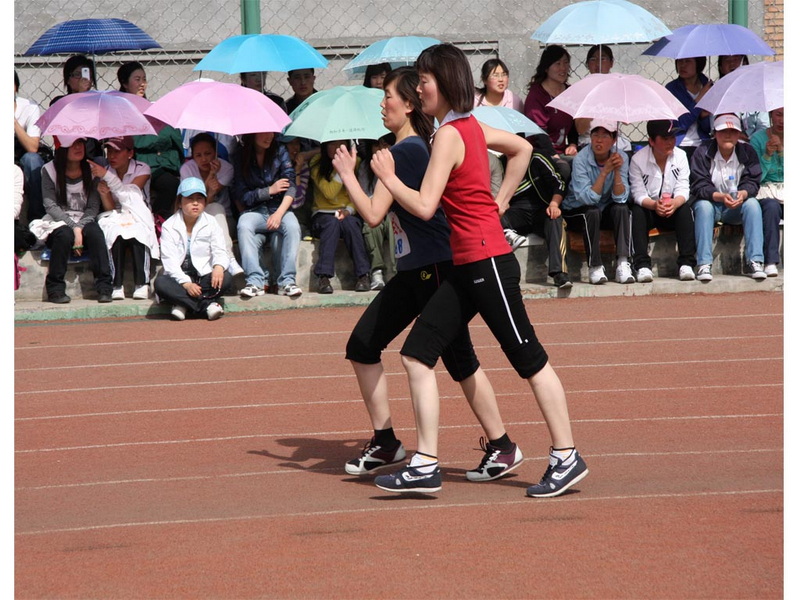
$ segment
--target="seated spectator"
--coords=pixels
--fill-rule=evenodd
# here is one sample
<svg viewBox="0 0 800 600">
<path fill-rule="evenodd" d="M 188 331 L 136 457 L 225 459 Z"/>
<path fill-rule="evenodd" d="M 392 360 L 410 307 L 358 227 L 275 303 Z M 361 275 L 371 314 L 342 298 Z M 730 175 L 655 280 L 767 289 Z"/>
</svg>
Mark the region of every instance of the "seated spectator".
<svg viewBox="0 0 800 600">
<path fill-rule="evenodd" d="M 746 111 L 738 114 L 743 126 L 743 131 L 741 137 L 742 141 L 749 141 L 756 132 L 767 129 L 770 125 L 770 120 L 767 113 L 760 111 Z M 749 65 L 749 58 L 745 55 L 723 55 L 718 57 L 717 63 L 719 76 L 721 78 L 737 69 L 741 66 Z"/>
<path fill-rule="evenodd" d="M 312 203 L 310 195 L 309 182 L 310 172 L 306 153 L 301 152 L 301 138 L 293 137 L 288 139 L 282 136 L 296 173 L 295 186 L 295 196 L 291 208 L 299 223 L 301 230 L 301 237 L 303 241 L 311 241 L 311 209 Z"/>
<path fill-rule="evenodd" d="M 152 214 L 146 201 L 150 174 L 149 166 L 134 159 L 133 140 L 130 136 L 110 138 L 104 142 L 109 169 L 90 160 L 92 176 L 102 179 L 97 185 L 103 211 L 98 217 L 98 223 L 103 231 L 107 246 L 111 253 L 113 285 L 112 299 L 122 301 L 125 297 L 123 284 L 125 256 L 129 249 L 132 256 L 134 269 L 134 289 L 132 295 L 133 299 L 148 299 L 150 295 L 150 258 L 159 259 L 159 248 Z"/>
<path fill-rule="evenodd" d="M 784 107 L 769 111 L 770 125 L 768 129 L 757 131 L 750 141 L 758 157 L 762 171 L 762 177 L 757 197 L 761 205 L 764 234 L 765 273 L 770 277 L 777 276 L 780 259 L 780 229 L 784 214 L 783 208 L 784 204 Z"/>
<path fill-rule="evenodd" d="M 330 281 L 334 275 L 335 255 L 339 238 L 343 239 L 353 261 L 357 280 L 355 291 L 365 292 L 370 290 L 370 264 L 362 232 L 363 222 L 357 212 L 339 175 L 335 172 L 332 161 L 337 149 L 340 145 L 350 145 L 348 140 L 323 142 L 320 154 L 312 159 L 310 165 L 310 178 L 314 191 L 314 199 L 312 211 L 312 235 L 320 240 L 317 251 L 318 256 L 313 272 L 318 277 L 317 287 L 319 293 L 327 294 L 334 293 Z"/>
<path fill-rule="evenodd" d="M 20 221 L 20 215 L 24 199 L 24 177 L 22 169 L 17 165 L 13 165 L 14 189 L 13 197 L 14 203 L 14 249 L 15 253 L 20 255 L 35 245 L 37 241 L 36 236 L 24 225 Z"/>
<path fill-rule="evenodd" d="M 572 283 L 567 272 L 564 222 L 561 211 L 561 205 L 567 190 L 567 184 L 558 172 L 550 157 L 535 147 L 527 171 L 507 207 L 500 206 L 501 223 L 504 229 L 507 240 L 514 250 L 527 242 L 527 235 L 531 233 L 544 237 L 548 250 L 548 275 L 553 278 L 554 285 L 561 289 L 572 288 Z"/>
<path fill-rule="evenodd" d="M 315 78 L 314 68 L 305 68 L 303 69 L 297 69 L 288 71 L 287 77 L 290 87 L 292 88 L 293 94 L 289 99 L 285 101 L 286 108 L 289 114 L 300 104 L 311 95 L 317 91 L 314 87 Z"/>
<path fill-rule="evenodd" d="M 206 192 L 203 182 L 198 178 L 191 177 L 181 181 L 178 192 L 179 209 L 163 225 L 160 243 L 163 271 L 155 280 L 154 286 L 159 299 L 172 305 L 171 315 L 174 320 L 183 321 L 187 316 L 206 316 L 209 321 L 219 319 L 224 313 L 222 296 L 231 288 L 232 277 L 228 270 L 229 257 L 225 248 L 223 234 L 215 219 L 205 214 Z"/>
<path fill-rule="evenodd" d="M 384 248 L 394 249 L 394 239 L 390 217 L 387 213 L 380 225 L 371 228 L 367 222 L 363 222 L 363 231 L 364 241 L 370 261 L 370 290 L 382 290 L 388 277 L 387 265 L 384 256 Z M 371 196 L 378 181 L 370 166 L 370 161 L 375 151 L 392 146 L 386 137 L 379 140 L 367 140 L 360 156 L 360 162 L 357 172 L 357 178 L 362 189 Z M 391 272 L 396 272 L 396 263 L 392 252 L 389 265 Z"/>
<path fill-rule="evenodd" d="M 364 87 L 383 90 L 383 83 L 386 76 L 392 69 L 390 63 L 379 63 L 381 64 L 368 65 L 365 71 L 363 83 Z"/>
<path fill-rule="evenodd" d="M 648 250 L 650 229 L 656 227 L 660 230 L 675 231 L 677 236 L 679 277 L 683 281 L 695 280 L 696 250 L 693 218 L 689 203 L 689 165 L 684 150 L 675 147 L 677 130 L 670 120 L 652 120 L 647 123 L 648 145 L 637 152 L 631 160 L 629 172 L 630 184 L 633 255 L 633 268 L 640 283 L 653 281 L 652 264 Z"/>
<path fill-rule="evenodd" d="M 244 73 L 240 73 L 240 82 L 242 86 L 261 92 L 280 107 L 283 111 L 288 113 L 286 104 L 282 98 L 278 95 L 266 90 L 264 86 L 265 84 L 264 72 L 246 72 Z"/>
<path fill-rule="evenodd" d="M 137 160 L 145 163 L 151 167 L 151 194 L 149 198 L 150 208 L 159 223 L 173 215 L 179 180 L 179 171 L 183 158 L 183 144 L 180 132 L 166 124 L 156 135 L 141 135 L 133 136 Z M 120 66 L 117 72 L 117 77 L 120 84 L 120 91 L 135 94 L 145 98 L 148 84 L 144 68 L 140 62 L 127 62 Z"/>
<path fill-rule="evenodd" d="M 301 296 L 303 290 L 296 284 L 297 256 L 300 239 L 300 226 L 291 208 L 296 192 L 296 176 L 292 162 L 284 145 L 278 142 L 272 132 L 244 134 L 241 145 L 234 157 L 234 179 L 231 191 L 233 199 L 240 211 L 237 228 L 239 246 L 246 282 L 245 287 L 238 292 L 245 299 L 265 294 L 264 286 L 270 284 L 268 270 L 263 267 L 261 259 L 262 249 L 269 235 L 277 279 L 278 294 L 293 297 Z"/>
<path fill-rule="evenodd" d="M 57 101 L 66 95 L 85 92 L 97 88 L 95 64 L 93 60 L 81 54 L 71 56 L 64 64 L 62 71 L 66 94 L 53 97 L 50 101 L 49 106 L 53 106 Z M 98 140 L 91 138 L 84 138 L 86 156 L 91 158 L 103 156 L 102 148 Z"/>
<path fill-rule="evenodd" d="M 691 193 L 693 200 L 692 208 L 695 220 L 695 234 L 697 245 L 697 279 L 704 282 L 712 281 L 712 244 L 714 227 L 717 222 L 729 224 L 744 224 L 745 254 L 751 276 L 758 281 L 766 278 L 763 265 L 763 227 L 761 206 L 756 198 L 759 191 L 762 172 L 757 153 L 749 143 L 739 141 L 742 125 L 737 115 L 730 113 L 716 116 L 713 122 L 714 138 L 705 142 L 696 150 L 691 159 Z"/>
<path fill-rule="evenodd" d="M 511 108 L 522 113 L 524 109 L 524 105 L 521 99 L 509 89 L 509 71 L 505 63 L 500 58 L 486 60 L 482 66 L 481 73 L 481 80 L 484 85 L 480 88 L 476 88 L 475 99 L 475 107 L 482 106 L 501 106 Z"/>
<path fill-rule="evenodd" d="M 51 251 L 45 285 L 48 302 L 60 304 L 68 303 L 72 300 L 66 293 L 65 277 L 70 256 L 88 256 L 99 303 L 111 302 L 112 282 L 108 251 L 103 233 L 96 220 L 100 207 L 100 200 L 96 183 L 93 179 L 85 148 L 85 138 L 72 138 L 60 136 L 60 147 L 56 148 L 54 160 L 45 164 L 42 170 L 42 190 L 44 206 L 47 214 L 43 218 L 30 222 L 30 228 L 39 240 L 44 240 Z"/>
<path fill-rule="evenodd" d="M 688 112 L 680 116 L 677 127 L 685 133 L 677 138 L 678 146 L 687 151 L 687 158 L 691 159 L 691 155 L 695 148 L 711 136 L 711 114 L 695 106 L 714 84 L 703 73 L 707 60 L 704 56 L 695 58 L 684 58 L 675 60 L 675 67 L 678 77 L 664 86 L 684 105 Z"/>
<path fill-rule="evenodd" d="M 190 177 L 196 177 L 203 180 L 207 193 L 205 212 L 216 219 L 224 235 L 230 260 L 229 266 L 232 276 L 244 272 L 234 257 L 233 244 L 229 229 L 236 228 L 236 220 L 230 198 L 229 187 L 232 183 L 234 175 L 234 168 L 229 162 L 217 156 L 217 142 L 210 133 L 199 133 L 192 138 L 190 142 L 191 158 L 184 163 L 180 169 L 181 181 Z"/>
<path fill-rule="evenodd" d="M 550 45 L 545 48 L 528 87 L 529 91 L 524 104 L 524 114 L 548 133 L 557 154 L 563 157 L 571 157 L 577 155 L 577 132 L 571 115 L 546 105 L 569 87 L 567 83 L 570 73 L 570 55 L 564 47 L 557 45 Z"/>
<path fill-rule="evenodd" d="M 24 177 L 25 198 L 27 202 L 27 222 L 37 219 L 41 219 L 45 213 L 42 202 L 41 181 L 41 169 L 45 162 L 39 152 L 41 132 L 36 123 L 40 116 L 40 110 L 38 105 L 24 98 L 18 97 L 20 82 L 16 71 L 14 71 L 14 162 L 21 167 Z"/>
<path fill-rule="evenodd" d="M 562 208 L 568 229 L 582 232 L 589 268 L 589 279 L 592 284 L 601 284 L 607 281 L 600 251 L 600 229 L 610 229 L 614 231 L 617 257 L 616 279 L 617 283 L 633 283 L 634 279 L 629 261 L 630 251 L 630 212 L 626 204 L 629 196 L 628 169 L 627 153 L 614 151 L 616 137 L 617 122 L 593 120 L 590 126 L 592 143 L 579 152 L 572 164 L 572 176 Z"/>
</svg>

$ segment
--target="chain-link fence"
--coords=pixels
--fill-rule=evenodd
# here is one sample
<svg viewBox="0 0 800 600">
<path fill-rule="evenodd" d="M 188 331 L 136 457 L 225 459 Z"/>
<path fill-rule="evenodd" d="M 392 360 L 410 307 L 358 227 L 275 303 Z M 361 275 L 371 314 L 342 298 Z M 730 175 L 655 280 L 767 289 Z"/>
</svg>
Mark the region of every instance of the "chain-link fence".
<svg viewBox="0 0 800 600">
<path fill-rule="evenodd" d="M 476 80 L 482 63 L 490 57 L 501 57 L 510 69 L 510 89 L 524 98 L 543 46 L 529 36 L 553 13 L 572 2 L 563 0 L 535 3 L 518 0 L 497 0 L 489 3 L 476 0 L 407 0 L 403 3 L 356 0 L 324 3 L 317 0 L 296 0 L 292 3 L 261 2 L 261 32 L 295 35 L 315 46 L 331 63 L 317 73 L 316 89 L 361 82 L 342 71 L 342 67 L 369 44 L 381 38 L 400 35 L 421 35 L 455 43 L 469 54 Z M 132 21 L 159 42 L 163 49 L 131 53 L 95 55 L 98 89 L 118 88 L 115 72 L 121 63 L 136 59 L 144 65 L 148 76 L 148 96 L 152 101 L 178 86 L 200 76 L 193 68 L 219 41 L 241 33 L 240 0 L 188 0 L 172 2 L 141 0 L 119 9 L 99 0 L 16 0 L 15 5 L 15 67 L 21 81 L 20 94 L 46 108 L 52 98 L 63 93 L 62 66 L 66 56 L 30 57 L 21 56 L 51 25 L 71 19 L 116 17 Z M 724 0 L 701 0 L 690 4 L 684 0 L 642 0 L 637 2 L 673 29 L 691 23 L 728 23 L 728 2 Z M 640 55 L 649 44 L 613 45 L 616 72 L 637 73 L 665 84 L 676 77 L 673 60 Z M 768 41 L 782 56 L 783 24 L 783 0 L 748 0 L 748 27 Z M 266 88 L 287 99 L 292 94 L 284 73 L 266 73 Z M 570 46 L 574 82 L 589 73 L 584 65 L 587 47 Z M 238 81 L 238 76 L 206 71 L 202 76 L 230 82 Z M 643 139 L 641 124 L 622 129 L 632 139 Z M 705 73 L 716 79 L 716 62 L 712 59 Z"/>
</svg>

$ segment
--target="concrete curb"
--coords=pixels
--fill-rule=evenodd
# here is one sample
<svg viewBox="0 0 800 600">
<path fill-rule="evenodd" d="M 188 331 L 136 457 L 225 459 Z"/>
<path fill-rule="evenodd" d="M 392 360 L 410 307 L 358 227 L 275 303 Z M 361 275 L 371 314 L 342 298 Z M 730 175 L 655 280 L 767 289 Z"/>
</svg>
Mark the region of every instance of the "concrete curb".
<svg viewBox="0 0 800 600">
<path fill-rule="evenodd" d="M 521 286 L 523 297 L 529 300 L 556 298 L 582 298 L 597 297 L 735 293 L 758 292 L 783 292 L 784 279 L 782 270 L 778 276 L 759 281 L 740 275 L 714 275 L 713 282 L 703 283 L 697 281 L 685 282 L 667 278 L 656 278 L 653 283 L 623 285 L 612 282 L 597 286 L 586 283 L 575 283 L 570 290 L 560 290 L 552 286 L 526 283 Z M 164 304 L 157 304 L 151 300 L 139 301 L 127 298 L 122 301 L 100 304 L 95 300 L 76 299 L 65 305 L 24 300 L 15 302 L 14 311 L 15 323 L 56 321 L 113 319 L 139 317 L 150 318 L 168 318 L 171 306 Z M 234 295 L 225 297 L 226 313 L 230 315 L 252 312 L 308 308 L 318 308 L 368 305 L 378 292 L 337 291 L 329 296 L 308 291 L 296 299 L 270 294 L 246 300 Z"/>
</svg>

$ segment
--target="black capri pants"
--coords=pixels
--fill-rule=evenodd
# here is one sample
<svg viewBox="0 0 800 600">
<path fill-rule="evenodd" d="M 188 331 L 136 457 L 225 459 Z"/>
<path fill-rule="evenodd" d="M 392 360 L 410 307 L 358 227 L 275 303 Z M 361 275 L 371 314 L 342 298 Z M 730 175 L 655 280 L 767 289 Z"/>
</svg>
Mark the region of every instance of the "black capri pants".
<svg viewBox="0 0 800 600">
<path fill-rule="evenodd" d="M 376 364 L 380 362 L 382 352 L 420 313 L 446 279 L 453 267 L 452 262 L 445 261 L 412 270 L 398 272 L 377 295 L 364 312 L 353 330 L 346 347 L 346 359 L 363 364 Z M 444 365 L 454 381 L 460 382 L 474 374 L 479 366 L 466 323 L 453 336 L 451 341 L 443 350 L 441 354 Z"/>
<path fill-rule="evenodd" d="M 520 287 L 520 266 L 512 253 L 466 264 L 454 266 L 449 277 L 440 287 L 425 307 L 410 332 L 401 350 L 402 355 L 415 358 L 432 368 L 448 346 L 476 314 L 480 314 L 520 377 L 527 379 L 540 371 L 547 364 L 548 356 L 536 336 L 523 302 Z"/>
</svg>

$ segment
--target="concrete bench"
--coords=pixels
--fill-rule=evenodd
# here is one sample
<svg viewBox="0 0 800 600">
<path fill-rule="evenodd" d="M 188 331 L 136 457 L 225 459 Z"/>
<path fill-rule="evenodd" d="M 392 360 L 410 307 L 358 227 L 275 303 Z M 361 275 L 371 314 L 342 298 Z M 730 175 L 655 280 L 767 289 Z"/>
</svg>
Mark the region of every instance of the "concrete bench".
<svg viewBox="0 0 800 600">
<path fill-rule="evenodd" d="M 714 274 L 741 275 L 745 264 L 742 227 L 735 225 L 720 225 L 714 229 L 714 261 L 712 266 Z M 514 252 L 521 266 L 521 283 L 526 284 L 551 285 L 548 278 L 547 251 L 544 239 L 532 233 L 527 242 Z M 20 265 L 27 270 L 21 274 L 20 288 L 14 293 L 17 300 L 40 301 L 46 299 L 44 284 L 48 263 L 41 260 L 41 251 L 28 251 L 20 258 Z M 677 247 L 674 233 L 651 230 L 650 235 L 650 252 L 655 277 L 677 277 Z M 70 263 L 67 274 L 67 294 L 75 298 L 95 299 L 92 274 L 88 262 Z M 316 292 L 316 278 L 313 273 L 317 249 L 317 241 L 302 241 L 299 246 L 297 265 L 297 282 L 304 292 Z M 588 282 L 588 270 L 581 234 L 567 231 L 567 264 L 569 273 L 574 282 Z M 340 241 L 336 255 L 336 276 L 330 281 L 335 291 L 354 289 L 356 278 L 351 260 L 344 243 Z M 607 272 L 612 273 L 615 266 L 615 246 L 611 232 L 603 230 L 601 234 L 601 252 Z M 125 286 L 128 297 L 133 290 L 132 267 L 128 258 Z M 230 295 L 235 295 L 245 284 L 244 275 L 237 275 Z M 159 261 L 152 261 L 152 276 L 162 269 Z M 271 265 L 271 256 L 267 248 L 263 264 Z M 395 273 L 387 272 L 385 276 L 389 278 Z M 388 248 L 383 255 L 388 259 Z"/>
</svg>

